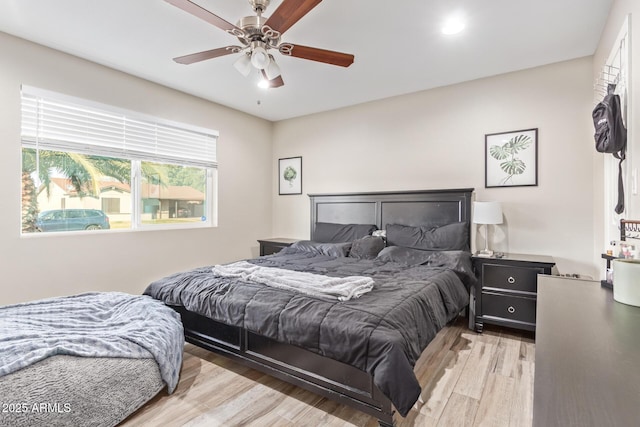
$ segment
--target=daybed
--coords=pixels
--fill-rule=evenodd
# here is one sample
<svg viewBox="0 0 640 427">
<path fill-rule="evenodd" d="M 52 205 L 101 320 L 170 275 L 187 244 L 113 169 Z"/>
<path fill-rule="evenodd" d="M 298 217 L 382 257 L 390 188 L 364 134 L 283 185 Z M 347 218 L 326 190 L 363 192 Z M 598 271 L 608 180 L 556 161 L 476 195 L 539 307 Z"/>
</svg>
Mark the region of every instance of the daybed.
<svg viewBox="0 0 640 427">
<path fill-rule="evenodd" d="M 311 195 L 311 240 L 298 242 L 276 254 L 222 266 L 208 266 L 172 275 L 150 284 L 144 293 L 165 302 L 181 314 L 187 341 L 227 356 L 279 378 L 356 408 L 378 418 L 381 425 L 393 425 L 393 407 L 404 417 L 419 397 L 420 386 L 413 372 L 415 361 L 440 329 L 459 315 L 469 302 L 468 289 L 475 279 L 471 266 L 469 249 L 470 205 L 472 189 L 321 195 Z M 377 229 L 386 231 L 386 241 L 370 234 Z"/>
<path fill-rule="evenodd" d="M 0 426 L 115 426 L 136 410 L 166 386 L 171 393 L 175 388 L 181 368 L 184 343 L 183 329 L 177 313 L 150 297 L 111 292 L 83 294 L 0 307 Z"/>
</svg>

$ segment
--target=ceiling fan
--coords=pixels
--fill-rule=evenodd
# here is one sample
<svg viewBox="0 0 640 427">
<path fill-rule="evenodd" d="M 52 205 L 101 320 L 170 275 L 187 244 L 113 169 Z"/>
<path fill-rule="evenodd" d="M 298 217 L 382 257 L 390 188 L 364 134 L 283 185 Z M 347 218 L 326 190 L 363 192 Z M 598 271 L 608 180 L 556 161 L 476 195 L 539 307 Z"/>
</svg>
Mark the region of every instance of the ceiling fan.
<svg viewBox="0 0 640 427">
<path fill-rule="evenodd" d="M 281 36 L 286 31 L 323 0 L 284 0 L 271 16 L 267 18 L 262 16 L 271 0 L 248 0 L 256 15 L 241 18 L 236 25 L 230 23 L 189 0 L 164 0 L 169 3 L 219 28 L 236 37 L 242 45 L 233 45 L 191 54 L 174 58 L 175 62 L 182 64 L 189 64 L 235 53 L 241 53 L 240 57 L 234 62 L 234 67 L 246 77 L 250 74 L 252 67 L 259 70 L 266 87 L 280 87 L 284 84 L 279 67 L 269 50 L 274 49 L 285 55 L 345 67 L 350 66 L 354 60 L 354 55 L 328 50 L 281 42 Z"/>
</svg>

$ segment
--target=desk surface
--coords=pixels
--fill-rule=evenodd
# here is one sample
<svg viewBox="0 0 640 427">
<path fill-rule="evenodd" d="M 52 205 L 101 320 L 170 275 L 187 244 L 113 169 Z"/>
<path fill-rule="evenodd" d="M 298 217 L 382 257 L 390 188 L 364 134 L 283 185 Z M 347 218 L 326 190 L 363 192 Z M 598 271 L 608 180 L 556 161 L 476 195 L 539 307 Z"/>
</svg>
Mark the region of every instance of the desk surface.
<svg viewBox="0 0 640 427">
<path fill-rule="evenodd" d="M 629 306 L 614 301 L 612 291 L 601 287 L 599 282 L 550 276 L 539 276 L 538 293 L 533 426 L 538 427 L 570 426 L 593 427 L 608 426 L 637 426 L 640 420 L 640 307 Z"/>
</svg>

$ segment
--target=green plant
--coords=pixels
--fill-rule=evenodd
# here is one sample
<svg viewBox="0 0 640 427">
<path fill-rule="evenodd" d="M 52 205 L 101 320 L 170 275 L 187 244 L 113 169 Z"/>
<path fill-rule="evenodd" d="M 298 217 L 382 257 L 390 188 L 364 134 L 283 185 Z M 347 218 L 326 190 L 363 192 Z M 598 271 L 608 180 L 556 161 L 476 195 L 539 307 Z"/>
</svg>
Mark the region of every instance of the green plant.
<svg viewBox="0 0 640 427">
<path fill-rule="evenodd" d="M 499 145 L 494 145 L 490 147 L 489 152 L 492 157 L 500 161 L 505 160 L 500 163 L 500 168 L 508 175 L 500 181 L 500 184 L 505 184 L 510 181 L 516 175 L 520 175 L 524 173 L 526 169 L 526 165 L 522 160 L 517 158 L 516 156 L 519 152 L 528 148 L 533 141 L 531 137 L 527 135 L 521 134 L 515 136 L 501 146 Z"/>
<path fill-rule="evenodd" d="M 284 171 L 283 176 L 284 179 L 289 182 L 289 187 L 293 186 L 293 182 L 297 176 L 297 171 L 291 166 L 287 166 Z"/>
<path fill-rule="evenodd" d="M 34 182 L 29 176 L 28 172 L 22 171 L 22 178 L 22 233 L 29 233 L 38 231 L 36 224 L 37 216 L 39 211 L 38 208 L 36 188 Z"/>
</svg>

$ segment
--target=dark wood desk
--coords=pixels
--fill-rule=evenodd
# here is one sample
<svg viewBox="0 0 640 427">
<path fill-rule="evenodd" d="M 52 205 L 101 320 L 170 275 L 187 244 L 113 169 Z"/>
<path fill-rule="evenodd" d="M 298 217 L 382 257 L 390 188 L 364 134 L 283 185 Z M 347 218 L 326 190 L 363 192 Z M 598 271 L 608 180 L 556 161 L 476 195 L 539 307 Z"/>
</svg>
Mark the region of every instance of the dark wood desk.
<svg viewBox="0 0 640 427">
<path fill-rule="evenodd" d="M 614 302 L 611 290 L 601 287 L 600 282 L 540 275 L 538 279 L 537 329 L 535 347 L 535 375 L 533 421 L 534 427 L 591 427 L 623 427 L 640 425 L 640 308 Z"/>
</svg>

